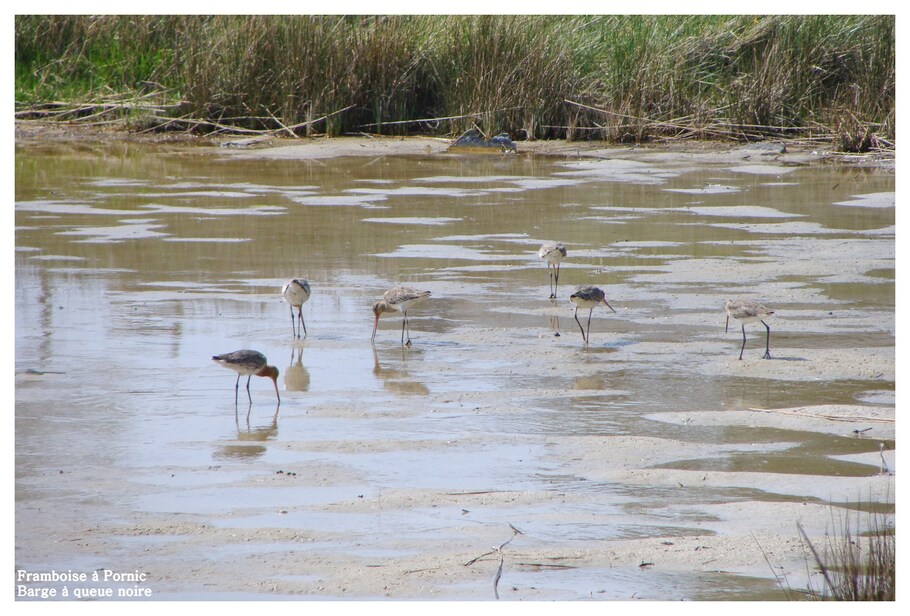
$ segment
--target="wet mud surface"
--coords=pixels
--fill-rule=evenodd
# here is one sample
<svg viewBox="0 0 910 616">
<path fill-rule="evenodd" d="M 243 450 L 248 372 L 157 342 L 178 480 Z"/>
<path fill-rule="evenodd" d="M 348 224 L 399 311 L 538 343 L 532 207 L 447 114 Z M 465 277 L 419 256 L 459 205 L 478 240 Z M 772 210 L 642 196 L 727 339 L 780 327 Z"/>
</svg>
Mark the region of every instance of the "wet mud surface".
<svg viewBox="0 0 910 616">
<path fill-rule="evenodd" d="M 148 588 L 156 599 L 495 599 L 782 599 L 775 573 L 797 589 L 812 583 L 796 524 L 822 542 L 834 521 L 873 502 L 894 503 L 895 178 L 891 169 L 827 163 L 812 151 L 775 154 L 739 148 L 680 152 L 655 148 L 525 151 L 515 155 L 455 155 L 436 139 L 374 144 L 366 140 L 239 148 L 120 142 L 27 141 L 16 150 L 16 553 L 17 570 L 143 572 L 142 583 L 97 583 L 95 587 Z M 255 348 L 279 368 L 280 407 L 270 380 L 253 377 L 249 404 L 242 380 L 235 406 L 235 375 L 212 362 L 211 355 Z M 399 283 L 433 293 L 409 313 L 412 347 L 400 346 L 401 317 L 384 315 L 373 346 L 371 304 Z M 738 323 L 725 332 L 724 299 L 754 298 L 771 307 L 770 360 L 764 360 L 765 327 L 746 324 L 746 349 Z M 295 341 L 279 288 L 290 277 L 308 278 L 313 294 L 303 308 L 308 337 Z M 584 344 L 569 295 L 581 283 L 601 286 L 614 310 L 593 309 L 589 344 Z M 550 300 L 547 268 L 536 251 L 548 239 L 566 243 L 556 300 Z"/>
</svg>

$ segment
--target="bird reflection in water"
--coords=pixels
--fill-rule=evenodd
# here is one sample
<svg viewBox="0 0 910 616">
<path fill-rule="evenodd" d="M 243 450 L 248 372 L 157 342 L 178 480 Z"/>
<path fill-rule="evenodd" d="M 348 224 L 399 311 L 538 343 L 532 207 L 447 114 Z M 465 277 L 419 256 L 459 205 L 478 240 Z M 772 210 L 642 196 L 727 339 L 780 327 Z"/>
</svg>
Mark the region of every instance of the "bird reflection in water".
<svg viewBox="0 0 910 616">
<path fill-rule="evenodd" d="M 296 348 L 291 350 L 291 356 L 290 363 L 284 371 L 284 377 L 285 387 L 287 391 L 298 391 L 305 392 L 309 390 L 310 384 L 310 376 L 309 371 L 302 365 L 302 358 L 303 348 Z"/>
<path fill-rule="evenodd" d="M 240 413 L 235 411 L 236 439 L 217 448 L 213 455 L 215 459 L 228 460 L 251 460 L 263 456 L 267 450 L 266 442 L 277 437 L 278 431 L 278 408 L 268 423 L 255 427 L 250 426 L 250 413 L 248 408 L 243 424 L 240 419 Z"/>
<path fill-rule="evenodd" d="M 554 337 L 559 337 L 562 335 L 560 333 L 559 318 L 557 314 L 550 314 L 549 319 L 549 327 L 553 333 Z M 551 298 L 549 299 L 551 306 L 556 307 L 557 302 L 556 298 Z"/>
<path fill-rule="evenodd" d="M 374 364 L 373 374 L 382 381 L 384 389 L 398 395 L 429 395 L 429 390 L 424 384 L 414 380 L 410 375 L 407 366 L 408 357 L 412 353 L 417 352 L 402 346 L 401 353 L 401 363 L 396 367 L 388 367 L 393 362 L 387 362 L 387 366 L 383 367 L 380 363 L 377 349 L 373 346 Z M 390 352 L 388 356 L 396 355 L 396 352 Z"/>
</svg>

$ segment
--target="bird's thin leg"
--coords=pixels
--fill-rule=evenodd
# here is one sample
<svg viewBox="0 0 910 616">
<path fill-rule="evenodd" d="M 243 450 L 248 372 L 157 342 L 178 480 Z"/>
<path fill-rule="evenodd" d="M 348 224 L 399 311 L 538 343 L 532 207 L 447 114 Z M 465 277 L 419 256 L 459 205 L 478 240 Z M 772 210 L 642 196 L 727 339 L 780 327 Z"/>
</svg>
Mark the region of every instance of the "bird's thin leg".
<svg viewBox="0 0 910 616">
<path fill-rule="evenodd" d="M 298 316 L 300 324 L 301 325 L 303 330 L 304 336 L 306 338 L 307 334 L 305 326 L 305 322 L 302 316 L 302 306 L 298 308 Z M 298 330 L 298 338 L 300 337 L 299 334 L 299 327 Z"/>
<path fill-rule="evenodd" d="M 293 337 L 298 337 L 297 332 L 295 320 L 295 316 L 293 310 L 293 306 L 290 307 L 290 311 L 292 322 L 292 327 Z"/>
<path fill-rule="evenodd" d="M 770 328 L 767 323 L 762 320 L 762 324 L 766 327 L 767 332 L 766 337 L 766 351 L 762 359 L 771 359 L 769 347 L 770 341 Z"/>
<path fill-rule="evenodd" d="M 591 316 L 593 312 L 593 308 L 591 308 L 589 312 L 589 315 L 587 323 L 587 333 L 586 342 L 588 342 L 590 338 L 590 332 Z"/>
<path fill-rule="evenodd" d="M 729 332 L 728 331 L 729 321 L 729 315 L 727 315 L 726 320 L 725 329 L 725 333 Z"/>
<path fill-rule="evenodd" d="M 555 267 L 555 290 L 553 293 L 553 297 L 557 296 L 556 295 L 556 292 L 558 292 L 558 281 L 560 268 L 560 264 L 558 262 Z"/>
<path fill-rule="evenodd" d="M 576 306 L 574 317 L 579 327 L 583 337 L 583 341 L 587 342 L 587 340 L 584 329 L 581 325 L 581 324 L 577 317 L 577 312 L 578 308 Z"/>
<path fill-rule="evenodd" d="M 744 323 L 742 326 L 743 339 L 743 343 L 741 348 L 741 352 L 739 358 L 741 361 L 746 341 L 746 336 L 744 327 Z"/>
<path fill-rule="evenodd" d="M 556 297 L 554 291 L 554 275 L 553 268 L 552 264 L 548 263 L 548 269 L 550 288 L 551 292 L 550 297 L 551 299 Z"/>
<path fill-rule="evenodd" d="M 236 406 L 238 398 L 239 384 L 240 376 L 242 376 L 238 373 L 237 379 L 235 383 L 235 406 Z"/>
<path fill-rule="evenodd" d="M 248 376 L 248 380 L 246 385 L 246 389 L 248 393 L 248 397 L 251 404 L 252 401 L 251 399 L 250 388 L 250 382 L 252 374 Z"/>
</svg>

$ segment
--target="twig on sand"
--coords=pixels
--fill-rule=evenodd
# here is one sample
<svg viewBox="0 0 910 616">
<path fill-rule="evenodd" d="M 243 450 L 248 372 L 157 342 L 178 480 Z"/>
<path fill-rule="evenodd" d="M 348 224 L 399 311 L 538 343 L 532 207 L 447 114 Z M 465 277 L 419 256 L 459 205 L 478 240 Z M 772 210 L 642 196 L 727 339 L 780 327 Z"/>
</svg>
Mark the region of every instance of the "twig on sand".
<svg viewBox="0 0 910 616">
<path fill-rule="evenodd" d="M 848 416 L 844 416 L 814 413 L 806 413 L 792 410 L 782 409 L 765 409 L 750 407 L 746 410 L 756 412 L 771 413 L 821 419 L 825 419 L 833 421 L 858 422 L 895 423 L 895 420 L 891 418 Z"/>
<path fill-rule="evenodd" d="M 493 580 L 493 589 L 494 597 L 497 601 L 499 599 L 498 588 L 498 584 L 502 573 L 504 561 L 504 557 L 501 551 L 500 554 L 500 562 Z"/>
<path fill-rule="evenodd" d="M 493 579 L 493 591 L 495 599 L 499 600 L 498 588 L 498 584 L 502 574 L 504 563 L 504 556 L 502 549 L 512 541 L 516 536 L 525 534 L 511 524 L 508 525 L 512 531 L 512 536 L 497 547 L 490 548 L 491 550 L 472 559 L 464 564 L 464 566 L 470 566 L 486 556 L 498 553 L 500 561 L 496 572 Z"/>
</svg>

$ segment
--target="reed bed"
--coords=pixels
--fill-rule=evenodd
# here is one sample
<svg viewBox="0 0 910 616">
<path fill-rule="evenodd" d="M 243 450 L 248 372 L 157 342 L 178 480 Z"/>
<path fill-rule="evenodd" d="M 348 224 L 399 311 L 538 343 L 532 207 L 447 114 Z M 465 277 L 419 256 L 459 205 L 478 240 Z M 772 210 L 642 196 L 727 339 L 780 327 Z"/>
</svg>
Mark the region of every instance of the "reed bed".
<svg viewBox="0 0 910 616">
<path fill-rule="evenodd" d="M 826 140 L 849 152 L 893 147 L 895 131 L 895 16 L 651 16 L 16 16 L 15 25 L 17 118 L 48 117 L 96 122 L 126 122 L 132 129 L 252 132 L 270 132 L 290 136 L 362 133 L 455 135 L 474 125 L 488 135 L 507 131 L 515 139 L 602 139 L 613 142 L 641 142 L 658 139 L 757 139 L 789 137 Z"/>
</svg>

